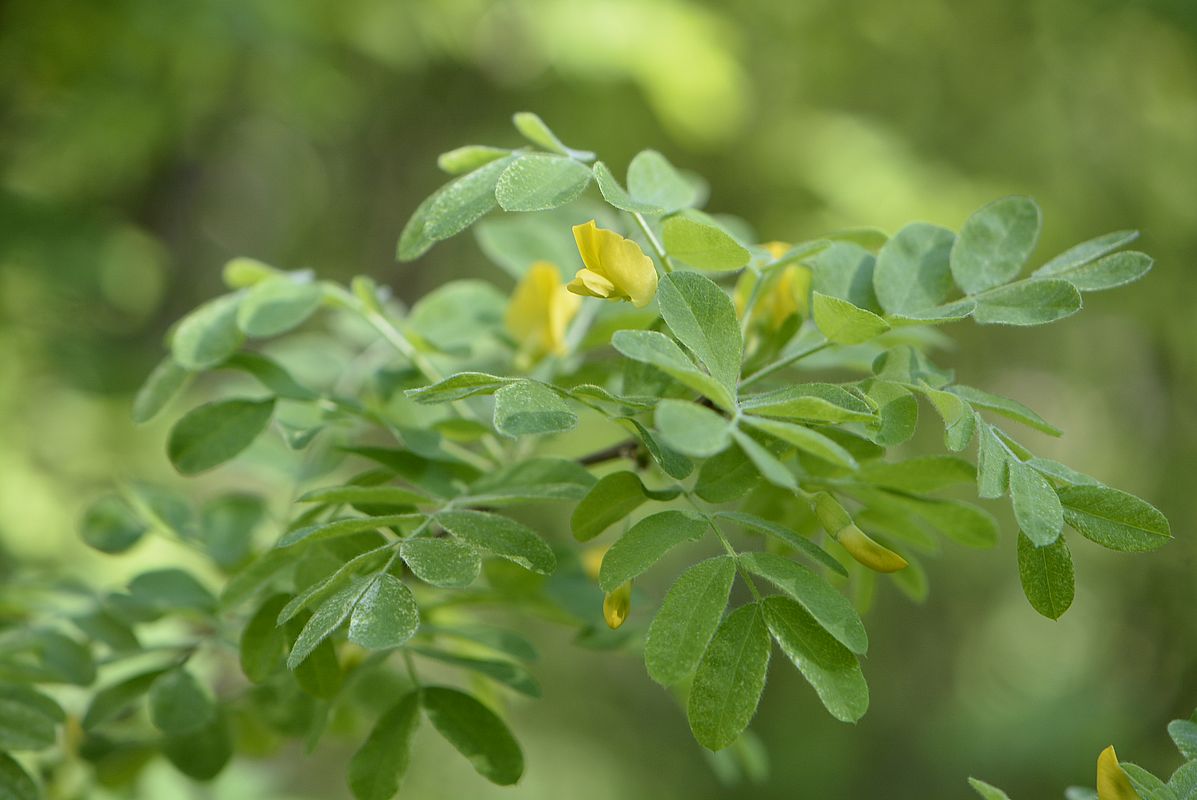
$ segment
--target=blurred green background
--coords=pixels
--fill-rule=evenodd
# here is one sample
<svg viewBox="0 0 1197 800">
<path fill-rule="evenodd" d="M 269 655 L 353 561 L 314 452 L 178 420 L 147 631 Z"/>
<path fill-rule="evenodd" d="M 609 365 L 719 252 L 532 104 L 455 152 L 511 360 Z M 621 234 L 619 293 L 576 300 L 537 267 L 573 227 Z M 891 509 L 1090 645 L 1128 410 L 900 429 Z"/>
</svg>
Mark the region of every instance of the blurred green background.
<svg viewBox="0 0 1197 800">
<path fill-rule="evenodd" d="M 1077 544 L 1078 600 L 1059 623 L 1038 617 L 1019 594 L 1011 523 L 997 551 L 948 550 L 931 565 L 932 597 L 919 608 L 885 585 L 869 618 L 872 710 L 855 728 L 832 721 L 794 670 L 777 664 L 756 724 L 774 767 L 764 785 L 721 786 L 691 738 L 683 716 L 631 655 L 574 650 L 561 630 L 542 630 L 544 700 L 516 707 L 515 724 L 530 761 L 519 788 L 492 789 L 430 737 L 421 737 L 404 796 L 569 798 L 966 798 L 969 773 L 1005 787 L 1017 799 L 1057 797 L 1067 783 L 1091 783 L 1097 752 L 1112 741 L 1122 756 L 1166 775 L 1177 763 L 1163 725 L 1197 706 L 1197 493 L 1197 332 L 1197 8 L 1185 0 L 978 0 L 974 2 L 581 0 L 210 0 L 206 2 L 6 0 L 0 10 L 0 576 L 30 564 L 81 572 L 102 565 L 75 544 L 75 516 L 99 486 L 120 475 L 171 481 L 160 424 L 136 430 L 127 419 L 131 393 L 161 354 L 164 331 L 183 312 L 218 290 L 220 265 L 237 254 L 337 278 L 367 272 L 409 300 L 454 276 L 484 275 L 508 284 L 466 235 L 436 248 L 418 264 L 395 264 L 393 246 L 407 214 L 440 183 L 435 154 L 463 143 L 513 144 L 512 111 L 537 110 L 570 144 L 597 149 L 618 174 L 637 150 L 651 146 L 710 179 L 713 209 L 745 216 L 765 239 L 795 240 L 840 227 L 926 220 L 957 228 L 970 211 L 1007 192 L 1035 195 L 1046 213 L 1038 259 L 1115 228 L 1139 228 L 1157 267 L 1141 285 L 1088 297 L 1082 315 L 1042 330 L 949 328 L 962 347 L 941 359 L 967 382 L 1019 398 L 1068 431 L 1063 441 L 1027 439 L 1039 451 L 1149 499 L 1170 517 L 1177 541 L 1156 555 L 1122 556 Z M 347 746 L 308 757 L 295 750 L 267 762 L 242 761 L 203 797 L 340 797 Z M 140 797 L 188 796 L 161 769 L 146 775 Z"/>
</svg>

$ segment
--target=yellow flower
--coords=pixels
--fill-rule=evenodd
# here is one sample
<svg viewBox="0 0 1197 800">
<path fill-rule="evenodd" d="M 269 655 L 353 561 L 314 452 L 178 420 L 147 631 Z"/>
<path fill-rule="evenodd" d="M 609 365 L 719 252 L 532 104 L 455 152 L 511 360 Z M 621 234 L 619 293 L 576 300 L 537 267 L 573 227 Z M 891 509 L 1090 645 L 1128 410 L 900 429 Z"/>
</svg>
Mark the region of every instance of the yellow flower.
<svg viewBox="0 0 1197 800">
<path fill-rule="evenodd" d="M 752 314 L 752 325 L 771 331 L 777 331 L 790 316 L 796 314 L 804 317 L 808 315 L 812 275 L 808 267 L 792 264 L 778 270 L 774 270 L 766 277 Z M 758 278 L 752 270 L 745 270 L 735 287 L 734 298 L 738 317 L 742 318 Z M 784 242 L 769 242 L 761 245 L 775 262 L 791 249 L 791 245 Z"/>
<path fill-rule="evenodd" d="M 552 264 L 541 261 L 533 264 L 517 286 L 509 302 L 505 317 L 506 328 L 518 344 L 521 359 L 531 363 L 546 355 L 562 355 L 566 349 L 565 338 L 568 325 L 578 311 L 581 299 L 565 290 L 559 270 Z"/>
<path fill-rule="evenodd" d="M 604 595 L 603 610 L 604 618 L 610 629 L 618 629 L 625 621 L 630 611 L 632 588 L 632 581 L 627 581 Z"/>
<path fill-rule="evenodd" d="M 1132 787 L 1126 775 L 1121 768 L 1113 746 L 1109 746 L 1099 754 L 1097 765 L 1097 791 L 1099 800 L 1141 800 L 1140 796 Z"/>
<path fill-rule="evenodd" d="M 566 286 L 573 294 L 616 300 L 630 300 L 638 309 L 648 305 L 656 294 L 658 278 L 653 262 L 634 241 L 624 238 L 613 231 L 597 228 L 595 220 L 572 228 L 585 268 L 577 272 L 575 278 Z"/>
</svg>

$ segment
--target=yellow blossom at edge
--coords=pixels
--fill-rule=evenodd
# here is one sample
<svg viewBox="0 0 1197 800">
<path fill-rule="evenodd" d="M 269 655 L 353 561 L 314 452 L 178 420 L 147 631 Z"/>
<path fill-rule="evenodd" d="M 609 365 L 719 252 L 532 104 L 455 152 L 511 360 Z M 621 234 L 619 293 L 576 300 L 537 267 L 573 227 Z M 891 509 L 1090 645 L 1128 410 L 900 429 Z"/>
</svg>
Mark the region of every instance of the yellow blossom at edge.
<svg viewBox="0 0 1197 800">
<path fill-rule="evenodd" d="M 628 299 L 639 309 L 651 303 L 657 289 L 658 277 L 654 263 L 641 249 L 637 243 L 610 230 L 598 228 L 594 219 L 572 228 L 579 251 L 585 266 L 566 287 L 573 294 L 616 300 Z"/>
<path fill-rule="evenodd" d="M 516 287 L 509 302 L 505 317 L 505 327 L 518 344 L 522 358 L 535 360 L 545 355 L 564 355 L 567 326 L 580 308 L 581 299 L 564 288 L 558 268 L 550 263 L 542 261 L 533 264 Z"/>
</svg>

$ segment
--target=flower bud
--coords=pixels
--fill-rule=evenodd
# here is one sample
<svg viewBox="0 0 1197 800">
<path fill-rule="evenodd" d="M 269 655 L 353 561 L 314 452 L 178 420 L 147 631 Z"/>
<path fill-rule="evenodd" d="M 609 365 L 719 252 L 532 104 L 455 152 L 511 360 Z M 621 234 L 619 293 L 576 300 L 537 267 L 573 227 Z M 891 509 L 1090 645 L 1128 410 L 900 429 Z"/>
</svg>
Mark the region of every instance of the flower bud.
<svg viewBox="0 0 1197 800">
<path fill-rule="evenodd" d="M 625 621 L 630 611 L 632 587 L 631 581 L 627 581 L 612 591 L 605 594 L 603 606 L 603 614 L 607 625 L 612 629 L 618 629 Z"/>
<path fill-rule="evenodd" d="M 853 524 L 841 529 L 835 536 L 837 540 L 854 559 L 863 565 L 877 572 L 890 573 L 905 569 L 909 563 L 900 555 L 879 544 Z"/>
<path fill-rule="evenodd" d="M 1127 776 L 1120 766 L 1112 744 L 1100 753 L 1097 763 L 1097 779 L 1096 783 L 1098 800 L 1141 800 L 1140 796 L 1132 787 Z"/>
</svg>

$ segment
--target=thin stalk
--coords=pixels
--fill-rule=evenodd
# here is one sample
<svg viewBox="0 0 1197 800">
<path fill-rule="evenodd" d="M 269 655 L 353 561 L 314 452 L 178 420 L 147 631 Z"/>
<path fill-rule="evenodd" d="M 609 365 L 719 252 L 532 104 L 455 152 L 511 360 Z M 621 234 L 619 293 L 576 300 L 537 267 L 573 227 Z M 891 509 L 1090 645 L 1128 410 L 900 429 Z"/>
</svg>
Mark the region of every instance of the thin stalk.
<svg viewBox="0 0 1197 800">
<path fill-rule="evenodd" d="M 661 264 L 663 270 L 665 274 L 671 273 L 674 268 L 672 261 L 640 212 L 632 212 L 632 216 L 645 236 Z"/>
<path fill-rule="evenodd" d="M 825 341 L 819 344 L 797 352 L 764 367 L 742 380 L 739 386 L 742 389 L 791 365 L 804 358 L 826 349 L 833 344 L 829 341 Z"/>
<path fill-rule="evenodd" d="M 748 299 L 742 314 L 741 325 L 741 336 L 746 340 L 752 314 L 761 294 L 762 286 L 764 282 L 764 274 L 750 267 L 748 268 L 755 277 L 755 280 Z"/>
</svg>

